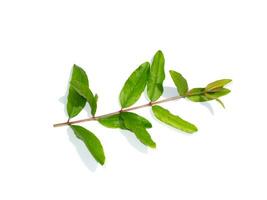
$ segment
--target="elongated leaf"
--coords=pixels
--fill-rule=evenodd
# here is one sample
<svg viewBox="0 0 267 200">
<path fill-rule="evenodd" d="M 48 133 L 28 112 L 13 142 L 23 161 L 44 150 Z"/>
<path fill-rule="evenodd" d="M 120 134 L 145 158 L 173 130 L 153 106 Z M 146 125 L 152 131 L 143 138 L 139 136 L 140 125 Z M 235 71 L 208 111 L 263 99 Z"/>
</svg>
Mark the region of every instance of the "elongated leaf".
<svg viewBox="0 0 267 200">
<path fill-rule="evenodd" d="M 164 56 L 162 52 L 159 50 L 155 55 L 153 59 L 151 67 L 147 85 L 147 92 L 148 96 L 151 101 L 155 101 L 162 95 L 163 91 L 163 82 L 165 78 L 164 66 L 165 62 Z"/>
<path fill-rule="evenodd" d="M 154 114 L 156 118 L 165 123 L 173 127 L 188 133 L 193 133 L 197 131 L 198 130 L 196 126 L 184 120 L 178 116 L 171 113 L 166 109 L 159 106 L 153 106 L 152 109 Z"/>
<path fill-rule="evenodd" d="M 147 83 L 147 79 L 148 77 L 150 64 L 147 62 L 145 62 L 136 69 L 130 76 L 125 83 L 120 93 L 120 103 L 122 107 L 123 109 L 132 105 L 139 99 L 141 95 L 144 90 Z"/>
<path fill-rule="evenodd" d="M 208 84 L 206 87 L 206 91 L 211 91 L 217 88 L 221 88 L 224 87 L 224 86 L 232 81 L 231 79 L 220 79 L 222 80 L 218 80 Z"/>
<path fill-rule="evenodd" d="M 74 90 L 74 89 L 70 84 L 67 100 L 67 112 L 70 118 L 74 117 L 80 113 L 80 112 L 84 107 L 86 103 L 86 100 Z M 84 70 L 76 65 L 74 65 L 72 71 L 71 80 L 69 81 L 77 81 L 87 86 L 89 85 L 87 76 Z"/>
<path fill-rule="evenodd" d="M 124 124 L 123 120 L 121 118 L 120 114 L 117 114 L 103 118 L 98 119 L 98 122 L 104 126 L 108 128 L 114 128 L 127 129 Z"/>
<path fill-rule="evenodd" d="M 181 96 L 185 96 L 188 90 L 188 85 L 186 79 L 179 73 L 175 71 L 171 70 L 169 71 L 173 81 L 175 84 L 178 92 Z"/>
<path fill-rule="evenodd" d="M 83 141 L 90 152 L 96 160 L 98 162 L 102 165 L 104 164 L 105 160 L 105 156 L 103 148 L 101 143 L 99 140 L 93 133 L 86 129 L 80 126 L 75 125 L 71 125 L 71 127 L 75 134 L 77 138 L 78 138 Z"/>
<path fill-rule="evenodd" d="M 89 87 L 79 82 L 74 80 L 75 81 L 71 81 L 71 85 L 79 95 L 80 95 L 87 100 L 90 105 L 91 109 L 91 114 L 94 116 L 96 112 L 97 106 L 97 100 L 98 96 L 96 95 L 95 97 L 93 94 L 89 88 Z"/>
<path fill-rule="evenodd" d="M 129 130 L 134 133 L 138 140 L 145 145 L 151 147 L 151 148 L 155 148 L 156 147 L 156 143 L 153 140 L 150 135 L 146 130 L 143 123 L 144 123 L 142 119 L 141 121 L 131 118 L 133 117 L 131 116 L 126 113 L 121 113 L 121 116 L 123 120 L 125 127 Z"/>
<path fill-rule="evenodd" d="M 224 96 L 230 93 L 231 91 L 229 89 L 223 88 L 221 88 L 215 92 L 207 92 L 207 95 L 206 96 L 211 99 L 216 99 L 220 97 Z"/>
<path fill-rule="evenodd" d="M 123 112 L 119 114 L 117 114 L 103 118 L 100 118 L 98 121 L 104 126 L 110 128 L 114 128 L 127 129 L 124 124 L 124 121 L 122 117 L 123 116 L 127 118 L 129 120 L 135 121 L 135 124 L 139 126 L 141 126 L 145 128 L 151 128 L 152 126 L 152 125 L 148 120 L 141 116 L 136 114 L 137 113 L 127 112 Z"/>
</svg>

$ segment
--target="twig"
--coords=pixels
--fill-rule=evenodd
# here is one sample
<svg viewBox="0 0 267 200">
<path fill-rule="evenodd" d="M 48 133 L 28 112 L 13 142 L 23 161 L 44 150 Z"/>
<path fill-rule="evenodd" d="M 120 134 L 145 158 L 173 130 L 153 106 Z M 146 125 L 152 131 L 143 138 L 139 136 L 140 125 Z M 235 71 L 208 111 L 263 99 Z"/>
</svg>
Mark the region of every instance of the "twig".
<svg viewBox="0 0 267 200">
<path fill-rule="evenodd" d="M 103 118 L 117 114 L 121 113 L 122 112 L 126 112 L 139 109 L 146 107 L 147 107 L 163 103 L 171 101 L 174 101 L 185 97 L 181 96 L 174 96 L 162 100 L 151 102 L 141 105 L 128 108 L 122 109 L 118 111 L 113 112 L 106 114 L 97 116 L 84 119 L 77 120 L 73 121 L 69 121 L 69 120 L 66 122 L 54 124 L 53 127 L 58 127 L 70 125 L 85 122 L 97 120 L 101 118 Z"/>
</svg>

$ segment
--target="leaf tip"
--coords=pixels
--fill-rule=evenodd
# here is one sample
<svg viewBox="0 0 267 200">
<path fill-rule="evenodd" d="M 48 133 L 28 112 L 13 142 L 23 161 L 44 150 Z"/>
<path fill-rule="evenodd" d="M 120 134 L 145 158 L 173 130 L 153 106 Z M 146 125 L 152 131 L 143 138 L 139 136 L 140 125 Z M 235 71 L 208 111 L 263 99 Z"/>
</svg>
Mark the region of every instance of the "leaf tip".
<svg viewBox="0 0 267 200">
<path fill-rule="evenodd" d="M 163 54 L 162 50 L 159 49 L 156 53 L 161 54 Z"/>
<path fill-rule="evenodd" d="M 151 148 L 156 149 L 156 143 L 154 143 L 150 145 Z"/>
<path fill-rule="evenodd" d="M 102 167 L 105 163 L 105 156 L 103 159 L 99 160 L 98 161 L 100 165 L 101 163 Z"/>
</svg>

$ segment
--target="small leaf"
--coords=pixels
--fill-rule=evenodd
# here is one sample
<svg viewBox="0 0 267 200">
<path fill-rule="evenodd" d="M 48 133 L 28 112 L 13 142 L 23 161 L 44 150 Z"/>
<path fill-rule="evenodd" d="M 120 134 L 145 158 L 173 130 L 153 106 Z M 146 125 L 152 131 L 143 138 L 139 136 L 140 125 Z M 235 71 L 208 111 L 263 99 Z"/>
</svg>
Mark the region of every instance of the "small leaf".
<svg viewBox="0 0 267 200">
<path fill-rule="evenodd" d="M 151 148 L 155 148 L 156 147 L 156 143 L 153 140 L 150 135 L 146 130 L 144 126 L 144 122 L 142 118 L 139 122 L 139 119 L 141 118 L 133 118 L 133 116 L 132 116 L 125 112 L 126 113 L 121 113 L 121 117 L 123 120 L 125 127 L 129 130 L 134 133 L 138 140 L 145 145 L 151 147 Z"/>
<path fill-rule="evenodd" d="M 192 133 L 197 131 L 198 130 L 196 126 L 182 119 L 178 116 L 171 113 L 166 109 L 159 106 L 153 106 L 152 109 L 154 114 L 156 118 L 165 123 L 173 127 L 188 133 Z"/>
<path fill-rule="evenodd" d="M 209 92 L 205 93 L 207 94 L 206 96 L 210 99 L 216 99 L 220 97 L 224 96 L 230 93 L 231 91 L 228 89 L 224 88 L 220 88 L 219 90 L 218 88 L 216 92 Z"/>
<path fill-rule="evenodd" d="M 67 100 L 67 111 L 69 118 L 72 118 L 79 114 L 82 109 L 83 109 L 86 103 L 86 100 L 74 90 L 74 89 L 70 84 Z M 76 65 L 74 65 L 72 71 L 71 80 L 69 81 L 77 81 L 87 86 L 89 85 L 87 76 L 85 71 L 81 68 Z"/>
<path fill-rule="evenodd" d="M 125 125 L 124 125 L 123 121 L 120 116 L 120 114 L 117 114 L 103 118 L 98 119 L 98 122 L 104 126 L 108 128 L 115 128 L 126 129 Z"/>
<path fill-rule="evenodd" d="M 224 109 L 225 107 L 225 106 L 223 102 L 219 99 L 215 99 Z"/>
<path fill-rule="evenodd" d="M 205 96 L 205 88 L 194 88 L 190 90 L 187 94 L 187 98 L 192 101 L 195 102 L 203 102 L 211 100 L 212 99 L 210 99 Z"/>
<path fill-rule="evenodd" d="M 144 90 L 147 83 L 147 79 L 148 77 L 150 64 L 147 62 L 145 62 L 136 69 L 130 76 L 125 83 L 120 93 L 120 103 L 122 107 L 123 109 L 132 105 L 139 99 L 141 95 Z"/>
<path fill-rule="evenodd" d="M 206 91 L 211 91 L 215 89 L 224 87 L 224 86 L 232 81 L 231 79 L 220 79 L 222 80 L 218 80 L 208 84 L 206 87 Z"/>
<path fill-rule="evenodd" d="M 99 140 L 93 133 L 86 129 L 80 126 L 75 125 L 71 125 L 71 127 L 75 134 L 77 138 L 78 138 L 83 141 L 88 149 L 92 155 L 96 160 L 98 162 L 102 165 L 104 164 L 105 160 L 105 156 L 103 148 L 101 143 Z"/>
<path fill-rule="evenodd" d="M 91 114 L 94 116 L 96 112 L 97 106 L 97 101 L 98 95 L 94 96 L 90 89 L 85 85 L 79 82 L 74 80 L 75 81 L 71 81 L 71 85 L 75 90 L 80 95 L 86 99 L 90 105 L 91 109 Z"/>
<path fill-rule="evenodd" d="M 165 78 L 164 66 L 165 62 L 164 56 L 162 52 L 159 49 L 155 55 L 153 59 L 151 67 L 147 85 L 147 92 L 148 96 L 151 101 L 155 101 L 162 95 L 163 91 L 163 82 Z"/>
<path fill-rule="evenodd" d="M 188 90 L 188 85 L 186 79 L 179 73 L 175 71 L 171 70 L 169 71 L 173 81 L 175 84 L 178 92 L 181 96 L 185 96 Z"/>
</svg>

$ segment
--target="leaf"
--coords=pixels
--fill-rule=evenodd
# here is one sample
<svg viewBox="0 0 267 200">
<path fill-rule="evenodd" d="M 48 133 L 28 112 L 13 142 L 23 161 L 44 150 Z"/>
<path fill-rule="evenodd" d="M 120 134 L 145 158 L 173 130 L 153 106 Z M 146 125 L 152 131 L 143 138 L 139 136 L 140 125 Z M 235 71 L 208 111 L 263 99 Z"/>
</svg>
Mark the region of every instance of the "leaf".
<svg viewBox="0 0 267 200">
<path fill-rule="evenodd" d="M 80 112 L 84 107 L 86 103 L 86 100 L 74 90 L 74 89 L 70 84 L 67 100 L 67 111 L 69 118 L 72 118 L 79 114 Z M 89 85 L 88 80 L 86 73 L 83 69 L 76 65 L 74 65 L 72 71 L 71 80 L 69 81 L 77 81 L 87 86 Z"/>
<path fill-rule="evenodd" d="M 126 120 L 131 121 L 137 126 L 141 126 L 145 128 L 151 128 L 152 126 L 152 124 L 145 118 L 135 113 L 129 112 L 123 112 L 120 114 L 123 119 L 128 119 Z"/>
<path fill-rule="evenodd" d="M 151 128 L 152 126 L 152 125 L 148 120 L 143 117 L 136 114 L 137 113 L 127 112 L 123 112 L 119 114 L 117 114 L 103 118 L 98 119 L 99 123 L 108 128 L 116 128 L 127 129 L 124 124 L 124 120 L 122 119 L 122 115 L 126 117 L 130 120 L 135 121 L 135 124 L 138 124 L 138 126 L 141 126 L 145 128 Z"/>
<path fill-rule="evenodd" d="M 132 116 L 125 112 L 126 113 L 121 113 L 121 117 L 123 120 L 125 127 L 129 130 L 134 133 L 138 140 L 145 145 L 151 147 L 151 148 L 155 148 L 156 147 L 156 143 L 153 140 L 150 135 L 147 131 L 144 126 L 144 121 L 142 120 L 139 121 L 140 118 L 133 118 L 133 116 Z"/>
<path fill-rule="evenodd" d="M 219 99 L 215 99 L 224 109 L 225 107 L 225 106 L 223 102 Z"/>
<path fill-rule="evenodd" d="M 141 95 L 144 90 L 147 83 L 147 79 L 148 77 L 150 64 L 147 62 L 145 62 L 136 69 L 130 76 L 125 83 L 120 93 L 120 103 L 122 107 L 123 109 L 132 105 L 139 99 Z"/>
<path fill-rule="evenodd" d="M 99 140 L 93 133 L 86 129 L 80 126 L 75 125 L 71 125 L 71 127 L 75 134 L 77 138 L 78 138 L 84 142 L 87 148 L 98 163 L 99 162 L 102 166 L 105 162 L 105 156 L 103 148 L 101 143 Z"/>
<path fill-rule="evenodd" d="M 165 78 L 164 66 L 165 62 L 164 56 L 162 52 L 159 49 L 155 55 L 153 59 L 151 67 L 147 85 L 147 92 L 148 96 L 151 101 L 155 101 L 162 95 L 163 91 L 163 82 Z"/>
<path fill-rule="evenodd" d="M 132 132 L 133 132 L 138 140 L 145 145 L 152 148 L 156 148 L 156 144 L 153 140 L 148 132 L 144 127 L 140 127 L 136 126 L 130 124 L 130 122 L 124 122 L 127 124 L 127 128 Z"/>
<path fill-rule="evenodd" d="M 74 80 L 75 81 L 71 81 L 71 85 L 79 95 L 80 95 L 87 100 L 90 105 L 91 109 L 91 113 L 93 117 L 94 116 L 96 112 L 97 106 L 97 102 L 98 96 L 96 95 L 95 97 L 93 94 L 89 88 L 89 87 L 79 82 Z"/>
<path fill-rule="evenodd" d="M 171 70 L 169 71 L 173 81 L 175 83 L 177 90 L 179 94 L 179 95 L 184 96 L 185 96 L 188 90 L 188 85 L 186 79 L 179 73 L 175 71 Z"/>
<path fill-rule="evenodd" d="M 231 79 L 220 79 L 222 80 L 218 80 L 208 84 L 206 87 L 206 91 L 211 91 L 217 88 L 221 88 L 224 87 L 224 86 L 232 81 Z"/>
<path fill-rule="evenodd" d="M 125 125 L 124 125 L 123 121 L 120 116 L 120 114 L 117 114 L 103 118 L 98 119 L 98 122 L 104 126 L 108 128 L 115 128 L 126 129 Z"/>
<path fill-rule="evenodd" d="M 166 109 L 159 106 L 154 106 L 153 105 L 152 110 L 156 118 L 165 123 L 173 127 L 188 133 L 192 133 L 197 131 L 198 130 L 196 126 L 182 119 L 178 116 L 171 113 Z"/>
<path fill-rule="evenodd" d="M 215 92 L 207 92 L 207 97 L 211 99 L 216 99 L 220 97 L 224 96 L 230 93 L 231 91 L 229 89 L 223 88 L 221 88 Z"/>
<path fill-rule="evenodd" d="M 67 101 L 67 111 L 69 118 L 72 118 L 79 114 L 84 107 L 86 103 L 86 100 L 76 92 L 72 86 L 70 86 L 69 89 Z"/>
<path fill-rule="evenodd" d="M 192 101 L 195 102 L 203 102 L 211 100 L 212 99 L 210 99 L 205 96 L 205 88 L 194 88 L 190 90 L 187 94 L 187 98 Z"/>
</svg>

